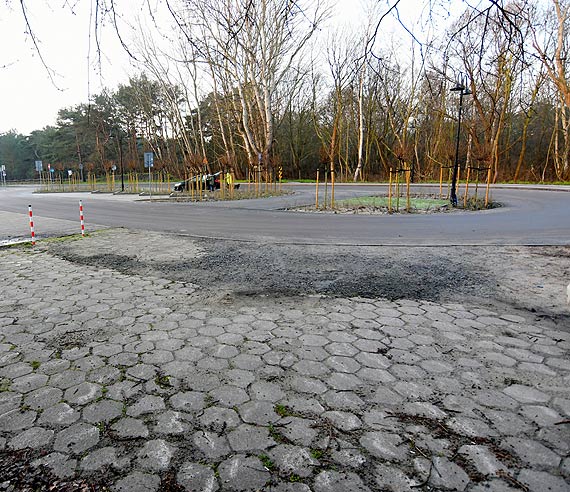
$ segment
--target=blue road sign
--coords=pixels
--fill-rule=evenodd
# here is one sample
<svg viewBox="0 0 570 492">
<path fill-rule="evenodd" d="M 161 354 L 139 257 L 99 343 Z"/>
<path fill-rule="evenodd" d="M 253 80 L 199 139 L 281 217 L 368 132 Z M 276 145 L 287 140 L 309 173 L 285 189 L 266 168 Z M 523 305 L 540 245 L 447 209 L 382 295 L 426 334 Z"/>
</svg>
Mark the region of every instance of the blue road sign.
<svg viewBox="0 0 570 492">
<path fill-rule="evenodd" d="M 144 167 L 147 168 L 151 168 L 153 167 L 153 163 L 154 157 L 153 152 L 145 152 L 144 155 Z"/>
</svg>

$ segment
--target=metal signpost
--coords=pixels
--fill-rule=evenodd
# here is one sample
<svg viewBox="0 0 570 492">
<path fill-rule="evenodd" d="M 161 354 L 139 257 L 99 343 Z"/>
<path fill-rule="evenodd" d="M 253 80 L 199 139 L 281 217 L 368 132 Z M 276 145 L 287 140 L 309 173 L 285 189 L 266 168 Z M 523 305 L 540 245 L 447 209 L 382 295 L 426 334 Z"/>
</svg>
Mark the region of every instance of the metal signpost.
<svg viewBox="0 0 570 492">
<path fill-rule="evenodd" d="M 153 152 L 145 152 L 144 155 L 144 168 L 148 168 L 149 178 L 149 192 L 150 200 L 152 200 L 152 196 L 151 175 L 151 169 L 153 166 L 154 157 Z"/>
<path fill-rule="evenodd" d="M 39 175 L 40 189 L 42 185 L 41 171 L 42 173 L 43 168 L 43 164 L 41 160 L 36 160 L 35 163 L 35 168 Z"/>
</svg>

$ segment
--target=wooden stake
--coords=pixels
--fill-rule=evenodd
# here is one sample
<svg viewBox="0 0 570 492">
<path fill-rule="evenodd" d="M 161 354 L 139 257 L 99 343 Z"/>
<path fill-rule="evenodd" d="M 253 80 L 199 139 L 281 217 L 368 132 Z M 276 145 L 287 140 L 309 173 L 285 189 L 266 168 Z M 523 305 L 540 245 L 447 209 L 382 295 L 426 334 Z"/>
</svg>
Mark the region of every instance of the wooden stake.
<svg viewBox="0 0 570 492">
<path fill-rule="evenodd" d="M 389 173 L 389 184 L 388 203 L 388 210 L 390 214 L 392 212 L 392 208 L 391 204 L 392 200 L 392 175 L 393 171 L 391 167 Z"/>
<path fill-rule="evenodd" d="M 316 174 L 316 180 L 315 203 L 315 207 L 318 211 L 319 201 L 319 169 L 317 169 Z"/>
<path fill-rule="evenodd" d="M 399 178 L 400 170 L 401 169 L 397 168 L 396 173 L 396 211 L 399 212 L 399 207 L 400 191 Z"/>
<path fill-rule="evenodd" d="M 325 210 L 327 208 L 328 188 L 328 172 L 325 168 L 325 183 L 324 181 L 325 189 L 324 202 L 324 206 Z"/>
<path fill-rule="evenodd" d="M 464 200 L 464 207 L 466 207 L 468 195 L 469 182 L 470 176 L 470 172 L 471 168 L 469 166 L 467 169 L 467 174 L 465 187 Z"/>
<path fill-rule="evenodd" d="M 331 170 L 331 208 L 334 209 L 335 207 L 335 171 L 333 170 Z"/>
<path fill-rule="evenodd" d="M 487 179 L 486 190 L 485 203 L 485 207 L 487 207 L 489 202 L 490 181 L 491 177 L 491 167 L 488 168 Z"/>
<path fill-rule="evenodd" d="M 410 189 L 411 171 L 411 167 L 408 165 L 406 165 L 405 174 L 406 172 L 406 177 L 407 197 L 407 202 L 406 209 L 409 214 L 410 210 Z"/>
</svg>

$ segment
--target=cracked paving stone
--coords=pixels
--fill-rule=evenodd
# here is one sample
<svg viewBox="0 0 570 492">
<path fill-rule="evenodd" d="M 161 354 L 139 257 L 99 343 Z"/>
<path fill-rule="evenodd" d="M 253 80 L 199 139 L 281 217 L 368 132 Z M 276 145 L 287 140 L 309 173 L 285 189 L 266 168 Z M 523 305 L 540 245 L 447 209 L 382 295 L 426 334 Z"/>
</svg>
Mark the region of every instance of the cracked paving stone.
<svg viewBox="0 0 570 492">
<path fill-rule="evenodd" d="M 429 483 L 436 487 L 440 487 L 444 489 L 449 489 L 455 491 L 464 491 L 470 481 L 468 476 L 463 469 L 456 464 L 443 457 L 436 456 L 432 458 L 432 461 L 422 458 L 415 458 L 414 463 L 417 472 L 425 479 L 429 479 Z"/>
<path fill-rule="evenodd" d="M 209 395 L 219 404 L 231 408 L 237 405 L 247 402 L 250 398 L 246 391 L 241 388 L 235 386 L 227 385 L 223 385 L 209 392 Z"/>
<path fill-rule="evenodd" d="M 548 427 L 554 425 L 558 422 L 562 421 L 563 419 L 561 415 L 553 409 L 543 406 L 530 405 L 526 405 L 521 408 L 520 413 L 537 424 L 541 427 Z"/>
<path fill-rule="evenodd" d="M 359 450 L 360 449 L 355 448 L 350 445 L 350 447 L 339 449 L 334 449 L 331 454 L 331 458 L 336 462 L 343 466 L 352 468 L 357 469 L 361 467 L 367 460 Z M 339 441 L 337 441 L 337 445 L 339 445 Z"/>
<path fill-rule="evenodd" d="M 91 382 L 103 385 L 109 385 L 114 383 L 120 379 L 121 375 L 121 371 L 114 367 L 110 366 L 106 366 L 101 368 L 93 370 L 87 375 L 87 380 Z"/>
<path fill-rule="evenodd" d="M 340 373 L 334 372 L 325 382 L 332 388 L 338 391 L 349 391 L 357 388 L 364 385 L 364 382 L 358 377 L 352 374 Z"/>
<path fill-rule="evenodd" d="M 176 477 L 178 484 L 184 488 L 188 492 L 216 492 L 219 488 L 219 486 L 213 470 L 209 467 L 199 463 L 185 462 L 179 467 Z"/>
<path fill-rule="evenodd" d="M 436 406 L 428 402 L 406 402 L 398 408 L 401 412 L 406 414 L 430 418 L 438 420 L 441 420 L 447 417 L 447 414 Z"/>
<path fill-rule="evenodd" d="M 74 367 L 78 370 L 87 372 L 104 366 L 105 362 L 101 357 L 97 356 L 89 356 L 84 358 L 75 360 L 74 363 Z"/>
<path fill-rule="evenodd" d="M 90 423 L 109 422 L 122 415 L 123 408 L 123 404 L 112 400 L 102 400 L 85 407 L 82 412 L 83 420 L 84 420 Z"/>
<path fill-rule="evenodd" d="M 251 401 L 242 405 L 237 409 L 243 421 L 246 423 L 261 425 L 267 425 L 276 422 L 280 417 L 274 410 L 274 404 L 267 401 Z"/>
<path fill-rule="evenodd" d="M 193 434 L 192 439 L 195 446 L 209 459 L 217 459 L 229 455 L 231 452 L 228 442 L 225 436 L 220 436 L 212 432 L 201 430 Z"/>
<path fill-rule="evenodd" d="M 258 381 L 250 385 L 249 392 L 250 395 L 253 400 L 263 400 L 272 402 L 276 402 L 283 398 L 285 394 L 279 385 L 270 382 Z"/>
<path fill-rule="evenodd" d="M 269 452 L 269 456 L 279 470 L 281 476 L 288 477 L 293 474 L 303 478 L 309 477 L 313 473 L 314 467 L 320 465 L 319 461 L 312 456 L 309 450 L 303 447 L 288 445 L 278 445 Z"/>
<path fill-rule="evenodd" d="M 165 410 L 165 404 L 163 398 L 157 396 L 149 395 L 144 396 L 135 403 L 127 408 L 127 415 L 133 417 L 137 417 L 141 415 L 152 413 L 161 410 Z"/>
<path fill-rule="evenodd" d="M 221 463 L 218 468 L 221 483 L 225 489 L 237 491 L 262 490 L 270 479 L 271 476 L 257 457 L 247 457 L 239 455 L 231 458 Z"/>
<path fill-rule="evenodd" d="M 409 449 L 406 445 L 402 444 L 402 439 L 399 435 L 383 432 L 369 432 L 364 434 L 360 439 L 360 443 L 369 453 L 378 458 L 390 461 L 404 461 L 409 455 Z"/>
<path fill-rule="evenodd" d="M 326 359 L 325 363 L 335 371 L 345 373 L 355 373 L 361 368 L 360 364 L 350 357 L 340 356 L 332 356 Z"/>
<path fill-rule="evenodd" d="M 61 389 L 49 387 L 43 387 L 27 394 L 24 399 L 24 404 L 35 410 L 45 409 L 54 405 L 61 400 L 63 393 Z"/>
<path fill-rule="evenodd" d="M 231 449 L 237 452 L 250 451 L 261 451 L 275 445 L 276 443 L 270 436 L 268 429 L 263 427 L 259 427 L 247 424 L 243 424 L 231 432 L 227 434 Z"/>
<path fill-rule="evenodd" d="M 387 490 L 397 492 L 414 492 L 415 488 L 419 485 L 416 481 L 410 478 L 400 469 L 382 464 L 378 464 L 374 470 L 374 479 L 380 490 Z"/>
<path fill-rule="evenodd" d="M 364 407 L 365 403 L 356 393 L 348 391 L 342 391 L 338 392 L 332 390 L 323 395 L 323 400 L 329 408 L 336 410 L 350 410 L 355 411 Z"/>
<path fill-rule="evenodd" d="M 38 389 L 45 385 L 49 379 L 47 375 L 43 374 L 37 374 L 33 373 L 31 374 L 25 375 L 14 379 L 10 388 L 12 390 L 21 393 L 27 393 Z"/>
<path fill-rule="evenodd" d="M 194 391 L 210 391 L 220 387 L 220 379 L 217 374 L 212 374 L 202 370 L 194 369 L 192 372 L 184 377 L 184 380 L 187 386 Z"/>
<path fill-rule="evenodd" d="M 541 492 L 545 491 L 552 492 L 568 492 L 569 488 L 568 482 L 564 478 L 540 471 L 534 470 L 524 469 L 519 472 L 517 479 L 523 484 L 529 487 L 531 492 Z"/>
<path fill-rule="evenodd" d="M 76 370 L 66 370 L 50 377 L 49 382 L 50 386 L 53 386 L 65 390 L 74 386 L 77 386 L 85 381 L 86 375 L 84 372 Z"/>
<path fill-rule="evenodd" d="M 137 395 L 142 389 L 141 384 L 133 381 L 124 380 L 107 387 L 106 397 L 114 400 L 123 401 L 131 398 Z"/>
<path fill-rule="evenodd" d="M 130 459 L 127 457 L 119 458 L 117 454 L 117 449 L 113 447 L 104 447 L 91 452 L 82 459 L 80 465 L 82 469 L 92 471 L 101 470 L 110 467 L 120 470 L 126 468 L 130 463 Z"/>
<path fill-rule="evenodd" d="M 281 403 L 290 408 L 296 412 L 301 412 L 313 415 L 318 415 L 322 414 L 325 410 L 323 406 L 314 398 L 300 397 L 291 397 L 281 401 Z"/>
<path fill-rule="evenodd" d="M 96 445 L 99 441 L 99 429 L 91 425 L 83 423 L 77 423 L 63 430 L 58 433 L 53 447 L 55 451 L 80 454 Z"/>
<path fill-rule="evenodd" d="M 44 429 L 40 427 L 32 427 L 14 437 L 9 441 L 8 445 L 11 449 L 18 450 L 28 448 L 37 449 L 48 445 L 51 441 L 54 434 L 53 430 Z"/>
<path fill-rule="evenodd" d="M 145 438 L 149 436 L 149 432 L 147 426 L 140 420 L 133 418 L 128 417 L 119 420 L 111 426 L 112 432 L 119 438 L 124 439 Z"/>
<path fill-rule="evenodd" d="M 335 471 L 322 471 L 314 480 L 313 488 L 315 492 L 370 492 L 370 489 L 365 485 L 357 474 L 353 473 L 343 473 Z"/>
<path fill-rule="evenodd" d="M 160 487 L 160 478 L 156 475 L 136 471 L 117 481 L 111 489 L 115 492 L 157 492 Z"/>
<path fill-rule="evenodd" d="M 319 432 L 316 428 L 316 422 L 312 420 L 295 417 L 285 417 L 279 421 L 276 427 L 283 436 L 293 443 L 305 446 L 310 446 L 317 437 Z"/>
<path fill-rule="evenodd" d="M 321 381 L 317 379 L 298 376 L 292 377 L 289 384 L 293 390 L 303 393 L 314 394 L 319 395 L 326 392 L 327 388 L 325 384 Z"/>
<path fill-rule="evenodd" d="M 308 485 L 301 483 L 279 483 L 271 487 L 270 492 L 312 492 Z"/>
<path fill-rule="evenodd" d="M 170 398 L 170 405 L 177 410 L 182 410 L 188 412 L 196 412 L 202 410 L 205 406 L 205 396 L 202 392 L 191 391 L 189 392 L 177 393 Z"/>
<path fill-rule="evenodd" d="M 137 380 L 146 381 L 154 378 L 158 372 L 156 367 L 152 365 L 144 364 L 138 364 L 131 367 L 127 370 L 126 375 Z"/>
<path fill-rule="evenodd" d="M 550 396 L 536 389 L 527 386 L 521 385 L 516 384 L 508 387 L 503 390 L 506 394 L 513 398 L 521 403 L 545 403 L 550 400 Z"/>
<path fill-rule="evenodd" d="M 233 429 L 237 427 L 241 424 L 241 420 L 238 415 L 237 412 L 232 409 L 212 406 L 205 409 L 199 418 L 200 422 L 200 425 L 215 432 L 220 433 L 226 429 Z"/>
<path fill-rule="evenodd" d="M 35 411 L 25 411 L 21 412 L 18 408 L 7 412 L 0 416 L 0 430 L 7 431 L 15 431 L 28 428 L 35 422 L 37 414 Z"/>
<path fill-rule="evenodd" d="M 66 403 L 59 403 L 47 409 L 41 414 L 39 421 L 40 424 L 46 424 L 64 426 L 72 424 L 80 418 L 80 413 Z"/>
<path fill-rule="evenodd" d="M 64 398 L 68 403 L 74 404 L 83 405 L 91 402 L 102 396 L 102 387 L 94 383 L 84 382 L 80 384 L 69 388 L 65 391 Z"/>
<path fill-rule="evenodd" d="M 59 453 L 53 453 L 38 459 L 32 462 L 32 466 L 37 467 L 44 466 L 48 468 L 59 478 L 66 478 L 74 475 L 77 466 L 77 462 L 75 459 L 71 459 L 66 455 Z"/>
<path fill-rule="evenodd" d="M 466 457 L 467 460 L 470 461 L 480 474 L 487 476 L 488 475 L 494 476 L 501 469 L 505 470 L 506 468 L 487 447 L 480 445 L 465 445 L 458 449 L 458 453 Z"/>
<path fill-rule="evenodd" d="M 472 437 L 493 437 L 498 434 L 493 430 L 484 422 L 482 420 L 469 418 L 460 416 L 452 418 L 447 422 L 449 428 L 461 435 Z"/>
<path fill-rule="evenodd" d="M 12 379 L 32 373 L 33 369 L 30 364 L 23 362 L 20 362 L 3 367 L 0 371 L 0 376 L 7 378 Z"/>
<path fill-rule="evenodd" d="M 149 471 L 163 471 L 168 469 L 171 461 L 177 451 L 176 447 L 161 439 L 157 439 L 155 440 L 147 441 L 143 447 L 138 453 L 138 464 Z"/>
<path fill-rule="evenodd" d="M 17 393 L 11 392 L 5 391 L 7 392 L 0 392 L 0 416 L 7 412 L 12 410 L 19 409 L 20 407 L 23 395 Z"/>
<path fill-rule="evenodd" d="M 189 423 L 191 422 L 192 418 L 189 414 L 175 411 L 166 411 L 158 416 L 156 425 L 154 429 L 157 434 L 178 435 L 186 433 L 190 427 Z"/>
<path fill-rule="evenodd" d="M 512 437 L 510 437 L 502 441 L 502 445 L 515 454 L 524 461 L 530 464 L 555 467 L 559 465 L 561 461 L 561 457 L 539 442 L 529 439 L 523 439 Z"/>
<path fill-rule="evenodd" d="M 331 421 L 334 426 L 338 429 L 346 432 L 350 432 L 358 429 L 362 427 L 362 423 L 360 419 L 353 414 L 348 412 L 334 411 L 328 411 L 324 413 L 323 412 L 322 417 L 327 419 Z"/>
</svg>

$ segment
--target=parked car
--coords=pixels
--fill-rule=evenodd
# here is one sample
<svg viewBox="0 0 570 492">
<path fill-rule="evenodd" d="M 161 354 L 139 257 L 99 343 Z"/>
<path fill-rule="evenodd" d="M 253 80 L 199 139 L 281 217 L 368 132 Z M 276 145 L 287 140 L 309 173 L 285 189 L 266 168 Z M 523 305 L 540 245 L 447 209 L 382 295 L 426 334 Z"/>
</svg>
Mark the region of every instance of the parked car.
<svg viewBox="0 0 570 492">
<path fill-rule="evenodd" d="M 222 171 L 212 174 L 205 174 L 201 176 L 201 189 L 204 190 L 214 191 L 220 188 L 223 177 Z M 195 176 L 187 180 L 175 183 L 173 189 L 176 192 L 181 192 L 198 189 L 198 184 L 200 181 L 200 176 Z M 239 189 L 240 184 L 234 184 L 234 189 Z"/>
<path fill-rule="evenodd" d="M 204 190 L 208 190 L 213 191 L 220 188 L 220 180 L 221 172 L 213 174 L 205 174 L 201 176 L 201 188 Z M 198 188 L 198 184 L 200 180 L 200 176 L 195 176 L 187 180 L 175 183 L 173 189 L 176 192 L 181 192 L 188 191 L 192 189 L 197 190 Z"/>
</svg>

